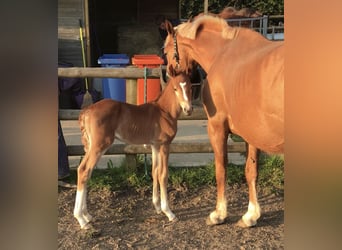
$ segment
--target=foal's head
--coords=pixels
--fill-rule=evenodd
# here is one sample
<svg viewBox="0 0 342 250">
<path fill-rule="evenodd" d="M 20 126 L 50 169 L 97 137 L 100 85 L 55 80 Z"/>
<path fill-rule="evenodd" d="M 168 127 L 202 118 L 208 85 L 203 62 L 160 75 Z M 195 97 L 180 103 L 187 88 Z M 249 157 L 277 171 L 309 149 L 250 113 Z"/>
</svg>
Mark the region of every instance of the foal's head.
<svg viewBox="0 0 342 250">
<path fill-rule="evenodd" d="M 190 79 L 186 74 L 182 73 L 176 74 L 174 70 L 169 73 L 169 80 L 168 84 L 171 85 L 175 94 L 177 102 L 178 102 L 182 109 L 182 110 L 185 115 L 191 115 L 193 109 L 192 104 L 192 87 Z"/>
</svg>

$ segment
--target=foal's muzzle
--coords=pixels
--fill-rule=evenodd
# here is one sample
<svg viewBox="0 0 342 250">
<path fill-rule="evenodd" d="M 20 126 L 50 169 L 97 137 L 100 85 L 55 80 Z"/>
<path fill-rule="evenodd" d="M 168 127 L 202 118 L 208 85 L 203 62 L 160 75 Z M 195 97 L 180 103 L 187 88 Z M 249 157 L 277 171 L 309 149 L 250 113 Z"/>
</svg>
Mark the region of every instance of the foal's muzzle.
<svg viewBox="0 0 342 250">
<path fill-rule="evenodd" d="M 183 113 L 187 116 L 190 116 L 192 113 L 193 109 L 192 105 L 184 105 L 183 107 L 182 105 L 182 109 Z"/>
</svg>

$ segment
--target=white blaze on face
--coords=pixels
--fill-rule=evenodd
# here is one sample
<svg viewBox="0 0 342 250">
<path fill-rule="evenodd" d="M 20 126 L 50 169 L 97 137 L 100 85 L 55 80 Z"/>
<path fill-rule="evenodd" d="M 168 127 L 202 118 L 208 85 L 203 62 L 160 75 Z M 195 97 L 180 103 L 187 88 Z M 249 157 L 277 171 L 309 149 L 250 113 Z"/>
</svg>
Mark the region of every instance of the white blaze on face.
<svg viewBox="0 0 342 250">
<path fill-rule="evenodd" d="M 180 85 L 182 89 L 183 95 L 185 101 L 188 101 L 188 98 L 186 94 L 185 88 L 186 82 L 180 82 Z"/>
</svg>

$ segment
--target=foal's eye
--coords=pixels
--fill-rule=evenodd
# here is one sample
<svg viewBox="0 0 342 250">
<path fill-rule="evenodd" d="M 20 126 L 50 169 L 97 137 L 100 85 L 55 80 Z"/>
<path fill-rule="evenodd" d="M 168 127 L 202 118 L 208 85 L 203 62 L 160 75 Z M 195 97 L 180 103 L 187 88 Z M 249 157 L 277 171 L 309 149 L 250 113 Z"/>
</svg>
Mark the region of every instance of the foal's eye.
<svg viewBox="0 0 342 250">
<path fill-rule="evenodd" d="M 177 88 L 174 88 L 174 91 L 177 92 Z"/>
</svg>

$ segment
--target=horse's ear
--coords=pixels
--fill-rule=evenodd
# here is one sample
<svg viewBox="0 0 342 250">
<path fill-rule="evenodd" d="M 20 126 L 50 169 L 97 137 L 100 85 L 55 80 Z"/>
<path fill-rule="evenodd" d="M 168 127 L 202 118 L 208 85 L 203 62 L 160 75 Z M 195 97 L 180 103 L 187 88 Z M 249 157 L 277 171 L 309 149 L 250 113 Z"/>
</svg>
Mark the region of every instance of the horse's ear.
<svg viewBox="0 0 342 250">
<path fill-rule="evenodd" d="M 165 21 L 165 26 L 166 30 L 168 33 L 169 34 L 174 35 L 174 31 L 173 26 L 170 21 L 166 20 Z"/>
<path fill-rule="evenodd" d="M 167 74 L 171 77 L 175 77 L 176 75 L 175 69 L 173 68 L 172 64 L 171 64 L 167 66 Z"/>
</svg>

